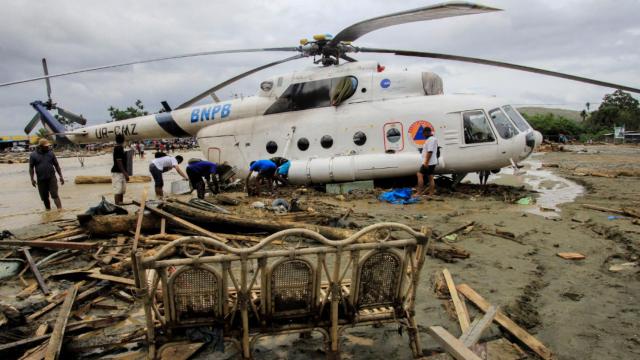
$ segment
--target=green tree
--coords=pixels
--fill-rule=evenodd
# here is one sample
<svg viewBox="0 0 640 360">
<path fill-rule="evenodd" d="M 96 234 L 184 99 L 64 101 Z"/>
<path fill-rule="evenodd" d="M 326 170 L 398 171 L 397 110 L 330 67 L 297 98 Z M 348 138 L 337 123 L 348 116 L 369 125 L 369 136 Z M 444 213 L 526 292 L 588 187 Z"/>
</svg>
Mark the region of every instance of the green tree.
<svg viewBox="0 0 640 360">
<path fill-rule="evenodd" d="M 539 131 L 544 135 L 554 137 L 561 133 L 563 134 L 577 136 L 581 134 L 584 130 L 582 126 L 576 122 L 562 116 L 558 116 L 551 113 L 545 114 L 537 114 L 532 116 L 525 114 L 524 115 L 533 128 Z"/>
<path fill-rule="evenodd" d="M 148 115 L 148 112 L 144 110 L 144 106 L 141 100 L 137 99 L 134 106 L 127 107 L 124 111 L 111 105 L 108 109 L 110 115 L 113 121 L 119 121 L 146 115 Z"/>
<path fill-rule="evenodd" d="M 640 102 L 629 94 L 617 89 L 614 93 L 605 95 L 601 104 L 598 109 L 591 114 L 587 125 L 592 132 L 598 132 L 607 129 L 612 131 L 614 126 L 624 125 L 628 129 L 635 129 L 640 128 Z"/>
<path fill-rule="evenodd" d="M 40 128 L 35 134 L 36 138 L 37 136 L 38 141 L 41 139 L 45 138 L 46 139 L 51 140 L 51 136 L 50 136 L 48 131 L 44 128 Z"/>
</svg>

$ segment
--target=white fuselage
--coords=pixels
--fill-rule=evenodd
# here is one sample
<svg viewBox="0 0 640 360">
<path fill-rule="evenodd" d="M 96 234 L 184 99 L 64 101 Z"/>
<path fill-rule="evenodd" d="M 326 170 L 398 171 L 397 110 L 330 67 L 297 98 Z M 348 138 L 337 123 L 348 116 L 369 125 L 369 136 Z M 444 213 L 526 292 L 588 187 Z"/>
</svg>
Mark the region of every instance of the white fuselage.
<svg viewBox="0 0 640 360">
<path fill-rule="evenodd" d="M 214 162 L 226 162 L 237 167 L 241 174 L 246 174 L 250 161 L 278 156 L 293 160 L 292 173 L 305 173 L 303 182 L 328 182 L 411 175 L 416 172 L 421 163 L 419 151 L 423 142 L 419 129 L 431 125 L 442 149 L 436 173 L 462 173 L 503 168 L 527 157 L 533 149 L 532 138 L 538 145 L 541 140 L 539 133 L 521 123 L 518 130 L 511 123 L 512 132 L 508 136 L 501 136 L 499 125 L 488 114 L 495 109 L 503 114 L 506 102 L 493 97 L 469 95 L 426 95 L 421 73 L 403 71 L 397 72 L 386 71 L 378 72 L 376 63 L 361 62 L 304 71 L 273 78 L 254 96 L 84 128 L 68 138 L 75 142 L 87 143 L 113 140 L 116 133 L 122 132 L 128 140 L 190 136 L 195 136 L 205 157 Z M 351 97 L 336 106 L 326 104 L 302 110 L 293 107 L 286 111 L 273 111 L 274 105 L 291 85 L 351 75 L 357 79 L 357 88 Z M 481 140 L 471 140 L 474 130 L 470 130 L 469 119 L 481 121 L 482 114 L 486 118 L 484 132 L 493 132 Z M 344 171 L 346 166 L 354 168 L 353 174 L 340 176 L 334 173 Z"/>
</svg>

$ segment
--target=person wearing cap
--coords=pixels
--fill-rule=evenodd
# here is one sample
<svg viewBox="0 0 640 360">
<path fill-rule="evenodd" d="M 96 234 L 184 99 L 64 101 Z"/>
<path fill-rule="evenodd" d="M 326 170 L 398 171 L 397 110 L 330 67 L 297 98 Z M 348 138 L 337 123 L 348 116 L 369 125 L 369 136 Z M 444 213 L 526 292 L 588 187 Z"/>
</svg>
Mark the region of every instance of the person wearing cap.
<svg viewBox="0 0 640 360">
<path fill-rule="evenodd" d="M 163 197 L 163 188 L 164 184 L 163 177 L 163 173 L 174 169 L 186 180 L 188 179 L 187 175 L 182 171 L 179 165 L 183 161 L 183 157 L 179 155 L 175 157 L 169 156 L 163 153 L 164 156 L 157 157 L 151 162 L 149 166 L 149 170 L 154 180 L 155 192 L 157 198 L 160 199 Z"/>
<path fill-rule="evenodd" d="M 114 198 L 116 205 L 123 205 L 124 195 L 126 191 L 126 184 L 129 180 L 129 175 L 127 172 L 127 159 L 124 148 L 125 138 L 123 134 L 117 134 L 115 138 L 116 141 L 116 145 L 113 150 L 113 165 L 111 169 L 112 179 L 112 185 L 114 193 Z"/>
<path fill-rule="evenodd" d="M 64 181 L 59 164 L 55 155 L 50 148 L 50 143 L 46 138 L 40 139 L 36 150 L 30 154 L 29 163 L 29 173 L 32 186 L 37 187 L 41 199 L 45 205 L 46 211 L 51 209 L 49 197 L 53 200 L 58 209 L 62 208 L 61 202 L 58 193 L 58 188 L 56 171 L 60 179 L 60 185 L 64 185 Z M 36 177 L 34 180 L 34 170 Z"/>
</svg>

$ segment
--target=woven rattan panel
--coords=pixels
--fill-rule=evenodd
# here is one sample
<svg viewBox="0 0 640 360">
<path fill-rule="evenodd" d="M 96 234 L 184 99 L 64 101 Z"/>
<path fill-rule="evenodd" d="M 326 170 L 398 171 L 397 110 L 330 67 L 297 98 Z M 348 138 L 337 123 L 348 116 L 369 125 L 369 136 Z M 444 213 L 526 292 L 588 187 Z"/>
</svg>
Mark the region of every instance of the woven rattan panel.
<svg viewBox="0 0 640 360">
<path fill-rule="evenodd" d="M 271 276 L 271 284 L 273 307 L 274 313 L 285 311 L 310 309 L 312 300 L 312 270 L 306 262 L 298 260 L 288 260 L 278 265 L 273 270 Z"/>
<path fill-rule="evenodd" d="M 212 272 L 202 269 L 190 269 L 178 274 L 173 284 L 173 291 L 177 320 L 200 318 L 204 316 L 215 316 L 219 301 L 219 282 L 217 276 Z"/>
<path fill-rule="evenodd" d="M 400 264 L 401 262 L 399 256 L 387 251 L 380 251 L 368 258 L 361 266 L 358 307 L 393 305 L 397 283 L 399 278 Z"/>
</svg>

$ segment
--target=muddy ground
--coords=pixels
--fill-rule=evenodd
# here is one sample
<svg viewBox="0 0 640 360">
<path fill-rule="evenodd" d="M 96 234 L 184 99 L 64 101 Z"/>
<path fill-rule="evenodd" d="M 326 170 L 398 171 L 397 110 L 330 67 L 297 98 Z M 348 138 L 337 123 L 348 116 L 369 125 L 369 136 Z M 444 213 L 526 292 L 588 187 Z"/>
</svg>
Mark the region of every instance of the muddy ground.
<svg viewBox="0 0 640 360">
<path fill-rule="evenodd" d="M 437 347 L 426 331 L 427 326 L 442 325 L 457 337 L 460 333 L 457 321 L 448 313 L 444 301 L 437 298 L 432 289 L 434 275 L 447 266 L 457 284 L 466 283 L 535 336 L 561 359 L 625 359 L 640 358 L 640 278 L 639 267 L 625 266 L 619 271 L 610 271 L 611 266 L 637 262 L 640 255 L 640 226 L 625 217 L 609 217 L 617 214 L 585 209 L 583 203 L 612 208 L 640 209 L 640 176 L 604 177 L 599 170 L 606 170 L 607 176 L 639 174 L 640 168 L 640 148 L 636 146 L 578 146 L 567 148 L 562 152 L 537 153 L 526 165 L 527 174 L 514 176 L 511 169 L 493 177 L 487 187 L 463 182 L 455 193 L 441 189 L 437 198 L 410 205 L 392 205 L 376 200 L 379 190 L 339 196 L 298 191 L 309 206 L 320 212 L 343 214 L 350 208 L 354 210 L 343 225 L 358 227 L 382 221 L 395 221 L 415 227 L 427 225 L 440 235 L 471 221 L 475 221 L 474 230 L 449 241 L 469 251 L 472 257 L 451 263 L 427 257 L 418 296 L 416 311 L 423 347 L 428 349 Z M 25 164 L 0 165 L 0 178 L 6 186 L 0 189 L 0 228 L 4 229 L 71 216 L 96 203 L 101 195 L 110 195 L 110 185 L 68 186 L 61 189 L 63 202 L 70 210 L 47 213 L 40 211 L 36 192 L 28 185 Z M 390 358 L 411 358 L 406 334 L 399 335 L 396 326 L 387 325 L 380 328 L 358 328 L 348 331 L 343 338 L 344 359 Z M 324 358 L 320 338 L 300 339 L 290 336 L 264 339 L 257 344 L 256 357 L 267 359 L 286 358 L 293 359 Z M 73 163 L 74 159 L 62 159 L 62 166 L 70 184 L 72 176 L 108 174 L 109 157 L 87 158 L 84 169 Z M 565 260 L 557 256 L 557 252 L 579 252 L 587 257 L 583 260 Z M 145 184 L 132 185 L 127 198 L 138 199 Z M 232 195 L 245 198 L 247 204 L 260 200 L 268 204 L 276 197 L 245 197 L 237 193 Z M 515 234 L 513 241 L 489 234 L 497 229 Z M 528 196 L 539 199 L 539 204 L 521 205 L 515 202 Z M 485 338 L 500 336 L 499 330 L 494 324 Z M 9 292 L 1 290 L 0 301 L 11 301 Z M 137 160 L 136 167 L 144 170 L 146 161 Z M 255 210 L 245 208 L 241 212 L 254 215 Z M 292 190 L 285 190 L 280 195 L 289 196 Z M 477 309 L 468 304 L 473 317 Z"/>
</svg>

